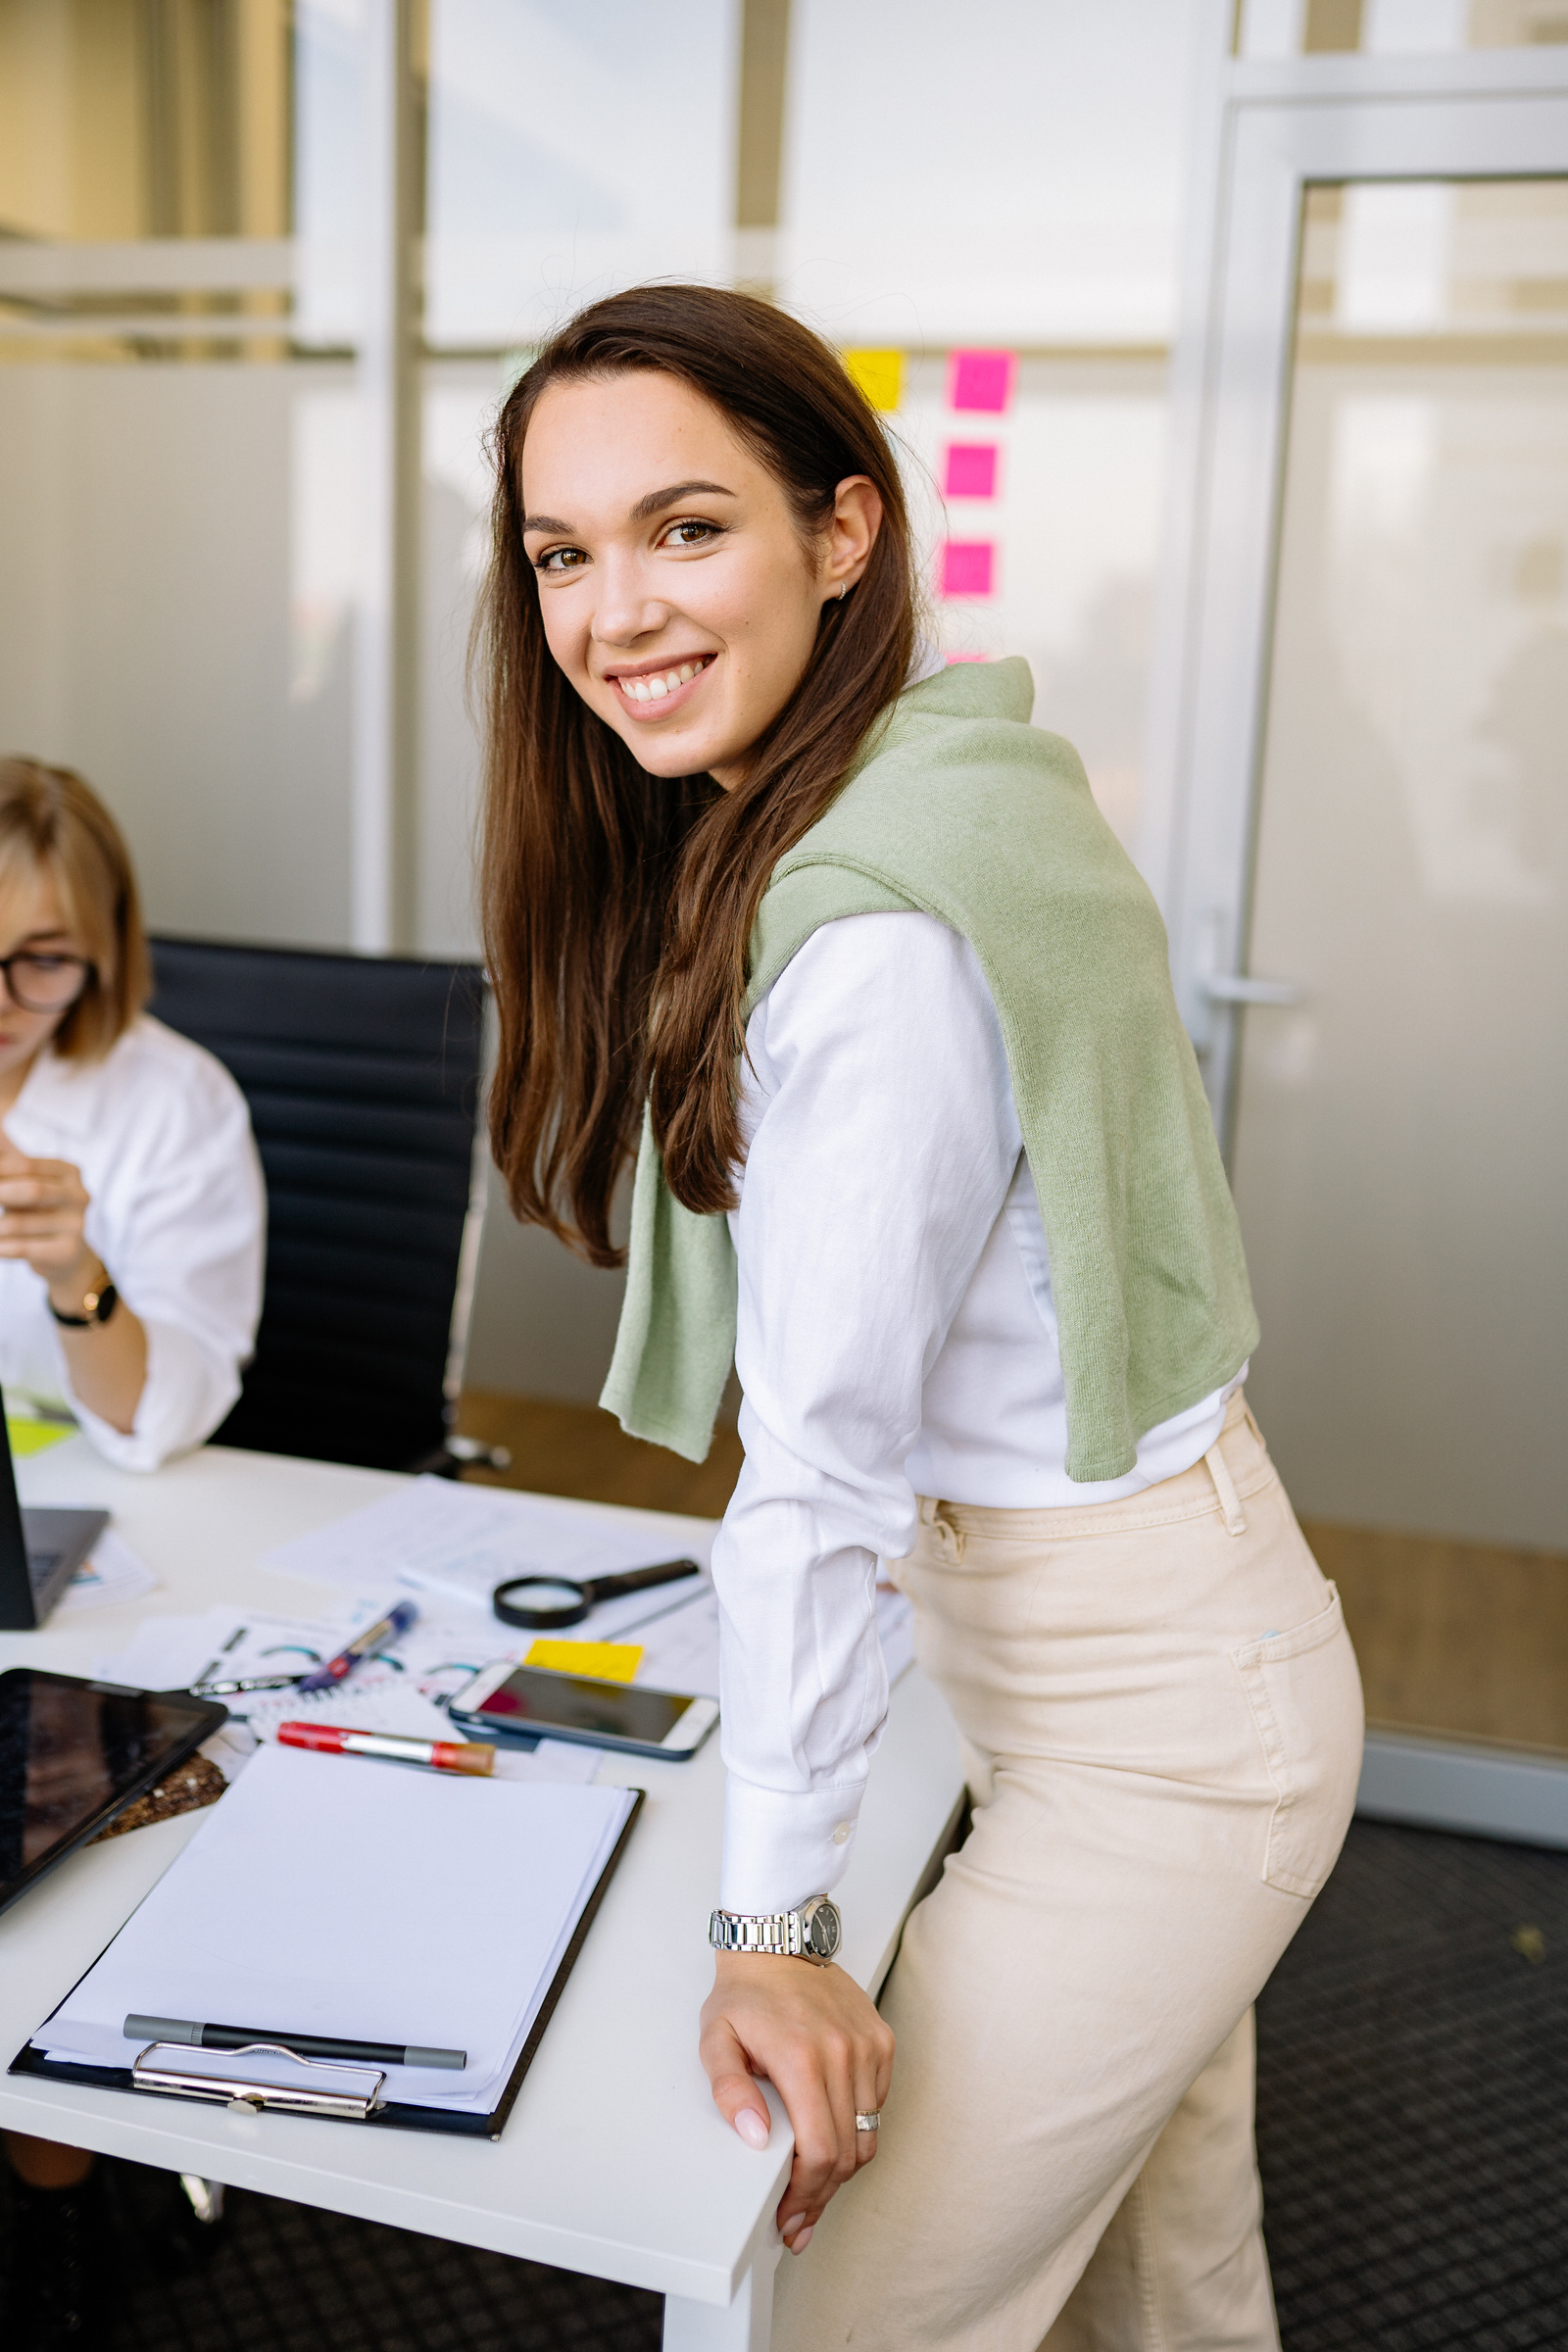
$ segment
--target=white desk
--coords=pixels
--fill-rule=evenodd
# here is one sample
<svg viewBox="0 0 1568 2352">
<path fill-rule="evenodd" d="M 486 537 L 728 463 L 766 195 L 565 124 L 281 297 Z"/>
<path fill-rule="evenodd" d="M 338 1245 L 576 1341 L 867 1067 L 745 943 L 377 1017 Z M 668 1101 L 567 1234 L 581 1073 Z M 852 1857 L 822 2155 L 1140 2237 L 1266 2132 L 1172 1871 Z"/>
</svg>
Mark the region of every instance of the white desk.
<svg viewBox="0 0 1568 2352">
<path fill-rule="evenodd" d="M 777 2240 L 772 2222 L 793 2144 L 776 2098 L 770 2147 L 749 2152 L 714 2111 L 696 2052 L 697 2013 L 712 1976 L 704 1931 L 717 1882 L 723 1779 L 716 1735 L 689 1765 L 623 1759 L 612 1776 L 647 1787 L 650 1798 L 499 2142 L 437 2138 L 274 2115 L 239 2119 L 221 2110 L 0 2075 L 0 2126 L 664 2293 L 666 2352 L 766 2352 Z M 136 1605 L 71 1615 L 32 1635 L 0 1635 L 0 1667 L 28 1662 L 81 1674 L 125 1641 L 139 1615 L 231 1599 L 243 1606 L 314 1611 L 326 1602 L 324 1589 L 255 1568 L 259 1552 L 377 1498 L 401 1483 L 392 1475 L 210 1448 L 147 1479 L 114 1472 L 77 1438 L 18 1465 L 24 1501 L 107 1503 L 117 1526 L 161 1577 L 161 1589 Z M 844 1964 L 864 1985 L 880 1985 L 910 1900 L 948 1835 L 962 1792 L 955 1731 L 936 1692 L 911 1669 L 896 1690 L 850 1870 L 839 1891 L 847 1929 Z M 0 1919 L 0 2069 L 22 2047 L 200 1825 L 197 1813 L 78 1852 Z M 660 1518 L 653 1556 L 667 1556 L 709 1532 L 705 1522 Z"/>
</svg>

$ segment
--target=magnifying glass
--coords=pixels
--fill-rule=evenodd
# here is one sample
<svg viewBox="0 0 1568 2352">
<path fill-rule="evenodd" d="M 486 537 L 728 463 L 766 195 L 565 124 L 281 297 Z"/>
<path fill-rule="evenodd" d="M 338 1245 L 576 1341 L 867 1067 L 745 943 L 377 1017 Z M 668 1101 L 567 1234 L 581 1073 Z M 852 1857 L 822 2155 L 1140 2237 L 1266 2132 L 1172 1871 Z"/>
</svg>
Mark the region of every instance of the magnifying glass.
<svg viewBox="0 0 1568 2352">
<path fill-rule="evenodd" d="M 509 1580 L 495 1588 L 492 1597 L 493 1611 L 502 1622 L 531 1630 L 557 1630 L 580 1623 L 599 1602 L 637 1591 L 701 1575 L 700 1564 L 689 1558 L 680 1558 L 647 1567 L 580 1582 L 538 1573 Z"/>
</svg>

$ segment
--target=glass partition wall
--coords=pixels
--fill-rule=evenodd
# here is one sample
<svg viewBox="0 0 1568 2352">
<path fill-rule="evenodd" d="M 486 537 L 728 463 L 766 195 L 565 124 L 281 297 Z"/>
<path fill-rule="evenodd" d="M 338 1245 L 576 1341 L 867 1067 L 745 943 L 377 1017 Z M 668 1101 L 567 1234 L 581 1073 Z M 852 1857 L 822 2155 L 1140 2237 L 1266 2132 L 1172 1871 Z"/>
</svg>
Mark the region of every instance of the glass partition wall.
<svg viewBox="0 0 1568 2352">
<path fill-rule="evenodd" d="M 129 832 L 157 925 L 295 941 L 344 938 L 351 893 L 352 631 L 361 598 L 356 176 L 350 159 L 363 88 L 363 35 L 349 10 L 240 0 L 106 9 L 72 0 L 44 9 L 0 5 L 0 700 L 7 747 L 76 765 L 106 794 Z"/>
<path fill-rule="evenodd" d="M 1305 190 L 1267 733 L 1262 762 L 1250 933 L 1253 967 L 1291 977 L 1298 1003 L 1248 1013 L 1239 1066 L 1233 1173 L 1261 1316 L 1270 1335 L 1252 1389 L 1325 1560 L 1350 1580 L 1379 1572 L 1409 1608 L 1423 1583 L 1433 1623 L 1484 1584 L 1500 1626 L 1532 1607 L 1530 1552 L 1568 1553 L 1568 1488 L 1560 1427 L 1568 1371 L 1568 178 L 1315 184 Z M 1568 1687 L 1549 1644 L 1478 1642 L 1446 1728 L 1568 1750 Z M 1418 1664 L 1410 1657 L 1372 1695 L 1385 1712 L 1431 1723 Z"/>
<path fill-rule="evenodd" d="M 1394 11 L 1367 9 L 1376 53 L 1244 60 L 1223 69 L 1200 321 L 1181 352 L 1184 523 L 1173 535 L 1155 712 L 1166 742 L 1146 796 L 1164 817 L 1156 878 L 1171 928 L 1174 972 L 1230 1162 L 1263 1334 L 1248 1388 L 1321 1565 L 1340 1582 L 1360 1656 L 1372 1734 L 1361 1802 L 1400 1817 L 1563 1843 L 1568 1735 L 1568 1477 L 1560 1428 L 1568 1369 L 1568 58 L 1550 35 L 1502 44 L 1476 61 L 1390 52 Z"/>
<path fill-rule="evenodd" d="M 1236 55 L 1252 61 L 1278 61 L 1302 57 L 1352 54 L 1373 57 L 1438 57 L 1475 50 L 1559 45 L 1568 42 L 1568 10 L 1561 0 L 1237 0 L 1233 36 Z"/>
<path fill-rule="evenodd" d="M 485 557 L 485 434 L 502 393 L 549 327 L 593 293 L 654 275 L 747 284 L 795 309 L 844 349 L 905 454 L 939 648 L 956 661 L 1023 653 L 1036 673 L 1038 720 L 1074 738 L 1117 831 L 1134 839 L 1141 790 L 1152 594 L 1165 495 L 1167 351 L 1174 328 L 1190 90 L 1223 37 L 1214 0 L 979 0 L 959 24 L 937 0 L 685 0 L 660 26 L 614 0 L 0 0 L 0 706 L 4 745 L 80 767 L 125 822 L 156 925 L 202 935 L 465 955 L 476 949 L 470 867 L 478 752 L 463 678 L 473 593 Z M 492 1217 L 469 1366 L 480 1385 L 567 1397 L 596 1396 L 616 1309 L 616 1283 Z M 881 93 L 846 140 L 840 104 L 847 77 Z"/>
<path fill-rule="evenodd" d="M 1036 669 L 1040 717 L 1079 741 L 1111 820 L 1131 840 L 1139 792 L 1151 592 L 1164 487 L 1165 357 L 1174 316 L 1186 102 L 1204 7 L 1117 0 L 1102 12 L 986 0 L 959 33 L 932 0 L 685 0 L 662 40 L 621 0 L 588 12 L 560 0 L 147 0 L 139 7 L 0 0 L 0 685 L 7 743 L 80 766 L 120 811 L 144 869 L 154 922 L 193 931 L 380 948 L 472 949 L 469 857 L 476 752 L 461 677 L 486 502 L 482 439 L 502 390 L 549 326 L 593 293 L 654 274 L 755 285 L 793 307 L 845 347 L 906 454 L 941 648 L 956 660 L 1023 652 Z M 852 142 L 842 138 L 837 93 L 863 72 L 887 94 Z"/>
</svg>

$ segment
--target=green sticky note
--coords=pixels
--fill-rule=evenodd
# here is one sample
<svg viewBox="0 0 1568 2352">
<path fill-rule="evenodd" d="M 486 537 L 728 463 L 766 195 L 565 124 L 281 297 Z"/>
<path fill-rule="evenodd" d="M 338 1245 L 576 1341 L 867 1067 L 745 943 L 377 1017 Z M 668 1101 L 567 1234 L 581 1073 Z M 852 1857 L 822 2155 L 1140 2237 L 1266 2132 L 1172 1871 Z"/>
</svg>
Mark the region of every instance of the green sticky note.
<svg viewBox="0 0 1568 2352">
<path fill-rule="evenodd" d="M 74 1424 L 8 1416 L 6 1425 L 13 1457 L 23 1457 L 38 1453 L 74 1435 L 75 1431 Z"/>
</svg>

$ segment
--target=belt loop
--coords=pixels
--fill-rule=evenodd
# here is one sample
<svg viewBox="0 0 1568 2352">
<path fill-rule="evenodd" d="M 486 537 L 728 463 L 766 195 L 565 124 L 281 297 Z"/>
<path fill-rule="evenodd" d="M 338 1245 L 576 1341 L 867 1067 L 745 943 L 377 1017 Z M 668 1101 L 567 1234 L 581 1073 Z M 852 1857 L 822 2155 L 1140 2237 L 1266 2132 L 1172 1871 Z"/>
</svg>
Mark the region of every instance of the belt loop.
<svg viewBox="0 0 1568 2352">
<path fill-rule="evenodd" d="M 945 1514 L 941 1499 L 918 1497 L 918 1513 L 920 1522 L 934 1533 L 942 1558 L 953 1564 L 962 1563 L 965 1547 L 965 1535 L 954 1527 Z"/>
<path fill-rule="evenodd" d="M 1216 1442 L 1203 1458 L 1216 1492 L 1228 1533 L 1234 1538 L 1246 1533 L 1247 1522 L 1235 1485 L 1223 1455 L 1220 1444 Z"/>
</svg>

